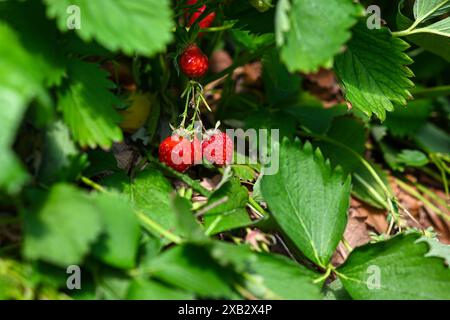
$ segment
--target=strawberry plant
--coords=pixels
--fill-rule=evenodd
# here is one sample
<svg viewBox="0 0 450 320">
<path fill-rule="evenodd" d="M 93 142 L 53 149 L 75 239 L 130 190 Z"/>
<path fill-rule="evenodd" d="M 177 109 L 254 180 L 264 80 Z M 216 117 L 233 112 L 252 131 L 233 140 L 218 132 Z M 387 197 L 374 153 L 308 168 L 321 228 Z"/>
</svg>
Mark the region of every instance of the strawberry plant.
<svg viewBox="0 0 450 320">
<path fill-rule="evenodd" d="M 450 118 L 450 0 L 257 0 L 205 0 L 185 1 L 153 0 L 11 0 L 0 2 L 0 299 L 450 299 L 450 218 L 449 201 L 450 141 L 448 126 Z"/>
</svg>

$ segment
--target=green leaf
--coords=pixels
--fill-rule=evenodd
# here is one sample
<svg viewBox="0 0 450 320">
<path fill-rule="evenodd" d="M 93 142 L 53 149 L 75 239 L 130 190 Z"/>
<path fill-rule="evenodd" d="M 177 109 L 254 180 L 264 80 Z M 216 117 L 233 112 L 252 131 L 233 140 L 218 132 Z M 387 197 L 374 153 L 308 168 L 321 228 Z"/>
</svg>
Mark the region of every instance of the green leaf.
<svg viewBox="0 0 450 320">
<path fill-rule="evenodd" d="M 63 31 L 68 31 L 67 23 L 75 16 L 71 13 L 67 13 L 70 6 L 79 6 L 81 27 L 75 31 L 85 41 L 95 40 L 105 47 L 113 51 L 123 50 L 128 55 L 139 54 L 150 56 L 165 49 L 166 45 L 172 40 L 172 29 L 174 25 L 172 18 L 172 13 L 169 0 L 143 0 L 139 1 L 119 0 L 114 1 L 104 0 L 44 0 L 48 8 L 47 12 L 50 17 L 56 18 L 59 29 Z"/>
<path fill-rule="evenodd" d="M 5 21 L 17 31 L 21 43 L 33 60 L 34 66 L 32 67 L 39 71 L 45 79 L 45 84 L 49 86 L 55 85 L 59 85 L 65 73 L 65 58 L 63 54 L 59 40 L 59 32 L 53 22 L 48 20 L 45 14 L 45 8 L 40 1 L 27 1 L 21 2 L 15 1 L 0 2 L 0 19 Z"/>
<path fill-rule="evenodd" d="M 325 161 L 319 150 L 314 151 L 312 145 L 307 143 L 302 147 L 298 141 L 293 143 L 288 140 L 284 139 L 280 149 L 280 160 L 278 173 L 274 175 L 264 175 L 261 187 L 262 192 L 275 219 L 286 234 L 307 257 L 322 267 L 327 265 L 338 243 L 341 239 L 345 228 L 350 195 L 350 179 L 345 177 L 339 169 L 332 170 L 329 163 Z"/>
<path fill-rule="evenodd" d="M 350 0 L 318 0 L 314 1 L 304 0 L 284 0 L 278 2 L 277 6 L 276 25 L 277 43 L 281 50 L 281 58 L 291 72 L 299 71 L 306 72 L 312 72 L 316 71 L 321 67 L 331 67 L 333 62 L 333 57 L 340 51 L 342 46 L 350 39 L 352 33 L 348 30 L 357 22 L 357 16 L 362 12 L 361 7 Z"/>
<path fill-rule="evenodd" d="M 279 54 L 275 48 L 264 55 L 262 60 L 263 64 L 263 78 L 266 95 L 268 100 L 271 104 L 275 104 L 297 99 L 300 91 L 301 83 L 301 77 L 297 74 L 293 74 L 289 73 L 285 65 L 280 60 Z"/>
<path fill-rule="evenodd" d="M 399 137 L 410 136 L 416 133 L 420 128 L 424 126 L 427 120 L 430 115 L 432 108 L 432 101 L 428 100 L 416 100 L 408 103 L 407 107 L 397 106 L 393 112 L 388 114 L 387 118 L 384 124 L 394 136 Z"/>
<path fill-rule="evenodd" d="M 104 231 L 99 240 L 93 247 L 93 255 L 97 257 L 102 261 L 114 267 L 125 269 L 130 269 L 135 266 L 140 236 L 140 226 L 131 206 L 117 195 L 109 194 L 98 194 L 93 200 L 98 209 L 102 219 L 104 227 Z"/>
<path fill-rule="evenodd" d="M 411 150 L 405 149 L 401 151 L 402 152 L 398 155 L 398 159 L 402 164 L 403 162 L 406 166 L 417 167 L 422 167 L 428 164 L 428 159 L 426 155 L 420 151 L 416 150 Z"/>
<path fill-rule="evenodd" d="M 232 170 L 235 176 L 241 180 L 246 181 L 253 181 L 255 178 L 256 173 L 254 169 L 249 165 L 239 164 L 235 164 L 231 165 Z"/>
<path fill-rule="evenodd" d="M 394 111 L 394 105 L 406 105 L 408 99 L 411 95 L 408 90 L 414 85 L 409 78 L 413 75 L 411 70 L 405 66 L 413 62 L 403 51 L 410 46 L 401 39 L 394 38 L 387 28 L 369 30 L 364 23 L 360 23 L 353 30 L 353 38 L 348 44 L 347 50 L 336 58 L 335 69 L 344 89 L 346 99 L 356 108 L 362 111 L 370 117 L 373 113 L 383 121 L 386 116 L 386 111 Z"/>
<path fill-rule="evenodd" d="M 98 145 L 104 148 L 110 148 L 113 142 L 122 140 L 122 132 L 118 125 L 120 118 L 119 114 L 115 111 L 114 106 L 121 104 L 121 101 L 109 91 L 114 86 L 112 82 L 107 79 L 107 72 L 100 69 L 100 67 L 94 64 L 75 60 L 70 63 L 69 68 L 69 83 L 62 89 L 58 93 L 58 108 L 63 114 L 64 120 L 72 132 L 73 138 L 83 146 L 87 146 L 94 148 Z"/>
<path fill-rule="evenodd" d="M 345 288 L 354 299 L 381 299 L 392 300 L 403 299 L 407 300 L 418 299 L 450 299 L 450 269 L 446 267 L 442 258 L 428 257 L 429 245 L 423 242 L 416 242 L 422 236 L 418 234 L 400 234 L 389 240 L 356 248 L 350 255 L 345 263 L 337 270 L 340 278 Z"/>
<path fill-rule="evenodd" d="M 422 241 L 427 242 L 430 247 L 430 251 L 427 253 L 426 257 L 437 257 L 442 258 L 444 259 L 447 266 L 448 267 L 450 267 L 450 245 L 447 245 L 440 242 L 436 239 L 433 239 L 423 238 L 419 241 Z"/>
<path fill-rule="evenodd" d="M 427 152 L 432 153 L 442 153 L 447 154 L 450 149 L 450 135 L 446 132 L 435 125 L 431 123 L 428 123 L 420 129 L 414 136 L 414 139 L 421 148 Z"/>
<path fill-rule="evenodd" d="M 287 258 L 283 256 L 275 254 L 258 254 L 254 267 L 255 274 L 263 278 L 263 285 L 272 293 L 268 296 L 272 299 L 295 300 L 317 300 L 322 299 L 319 286 L 312 282 L 321 275 L 315 273 Z"/>
<path fill-rule="evenodd" d="M 167 230 L 174 232 L 177 228 L 177 216 L 172 206 L 171 193 L 174 191 L 168 180 L 158 171 L 151 168 L 141 172 L 132 180 L 123 173 L 117 173 L 104 179 L 102 183 L 122 193 L 133 205 L 135 209 L 143 212 Z M 155 234 L 159 237 L 161 235 Z"/>
<path fill-rule="evenodd" d="M 40 259 L 54 264 L 63 267 L 73 264 L 80 264 L 89 251 L 91 245 L 98 237 L 102 229 L 102 222 L 98 210 L 87 195 L 74 187 L 66 184 L 56 184 L 50 190 L 46 196 L 41 193 L 37 193 L 36 198 L 44 198 L 42 205 L 35 205 L 35 207 L 24 212 L 25 226 L 23 253 L 28 259 Z"/>
<path fill-rule="evenodd" d="M 421 33 L 430 33 L 441 36 L 446 37 L 450 37 L 450 17 L 448 17 L 435 23 L 422 28 L 419 28 Z M 419 30 L 416 30 L 417 33 Z"/>
<path fill-rule="evenodd" d="M 364 164 L 361 159 L 365 150 L 365 145 L 367 138 L 367 132 L 363 123 L 355 118 L 345 117 L 339 117 L 334 119 L 333 123 L 325 138 L 314 143 L 331 162 L 333 166 L 341 166 L 345 174 L 352 174 L 352 193 L 361 200 L 377 208 L 386 208 L 384 191 L 377 181 Z M 388 183 L 386 174 L 375 164 L 368 160 L 366 160 L 385 184 L 387 188 L 390 188 Z"/>
<path fill-rule="evenodd" d="M 245 30 L 257 35 L 269 33 L 273 33 L 274 27 L 274 14 L 275 10 L 271 9 L 263 13 L 258 12 L 252 7 L 248 1 L 234 0 L 229 3 L 225 6 L 223 6 L 226 21 L 227 20 L 231 20 L 234 22 L 233 29 Z"/>
<path fill-rule="evenodd" d="M 413 31 L 408 33 L 409 35 L 405 38 L 409 41 L 433 53 L 442 57 L 448 61 L 450 61 L 450 42 L 446 40 L 448 36 L 431 33 L 413 33 L 417 31 Z M 396 20 L 398 28 L 406 30 L 411 27 L 414 22 L 402 13 L 403 6 L 404 4 L 404 0 L 399 2 L 397 15 Z M 440 10 L 436 11 L 436 16 L 443 13 L 443 11 L 450 9 L 450 2 Z M 433 14 L 428 17 L 434 17 L 435 14 Z M 415 29 L 420 32 L 421 28 Z M 434 0 L 433 0 L 428 3 L 432 4 Z M 424 28 L 427 29 L 426 25 Z"/>
<path fill-rule="evenodd" d="M 207 234 L 210 235 L 234 229 L 252 224 L 252 222 L 246 209 L 246 205 L 248 201 L 248 192 L 246 188 L 240 185 L 240 181 L 233 179 L 226 183 L 212 194 L 207 203 L 207 206 L 212 206 L 213 208 L 207 211 L 204 215 L 204 222 Z"/>
<path fill-rule="evenodd" d="M 38 174 L 38 178 L 40 182 L 48 185 L 54 182 L 69 181 L 75 180 L 86 166 L 87 164 L 87 159 L 86 155 L 81 155 L 78 150 L 75 144 L 71 139 L 69 130 L 62 121 L 56 121 L 49 126 L 45 133 L 45 139 L 43 145 L 43 151 L 41 165 Z"/>
<path fill-rule="evenodd" d="M 434 17 L 442 14 L 450 9 L 450 0 L 416 0 L 414 4 L 413 11 L 415 19 L 419 21 L 425 21 Z"/>
<path fill-rule="evenodd" d="M 131 278 L 122 272 L 110 268 L 102 265 L 94 267 L 96 268 L 92 271 L 95 275 L 95 287 L 93 286 L 92 288 L 94 296 L 93 297 L 89 297 L 86 299 L 92 300 L 96 299 L 101 300 L 122 300 L 126 298 L 131 282 Z M 83 285 L 82 288 L 83 291 Z"/>
<path fill-rule="evenodd" d="M 301 126 L 314 133 L 319 134 L 326 133 L 332 123 L 334 118 L 343 115 L 347 114 L 347 107 L 342 105 L 331 108 L 325 109 L 321 102 L 309 95 L 305 94 L 301 99 L 306 101 L 305 105 L 293 105 L 284 109 L 285 112 L 294 117 L 300 122 Z"/>
<path fill-rule="evenodd" d="M 200 241 L 206 239 L 203 229 L 197 221 L 192 211 L 192 206 L 190 201 L 185 198 L 183 198 L 177 194 L 172 202 L 174 211 L 177 215 L 178 223 L 178 228 L 180 232 L 186 238 L 193 241 L 198 240 Z"/>
<path fill-rule="evenodd" d="M 217 298 L 230 298 L 236 295 L 231 285 L 236 282 L 234 273 L 230 270 L 222 267 L 213 259 L 205 248 L 191 244 L 187 244 L 174 247 L 168 250 L 154 259 L 148 268 L 148 272 L 153 276 L 169 284 L 185 290 L 191 292 L 195 293 L 202 297 Z"/>
<path fill-rule="evenodd" d="M 324 296 L 325 294 L 324 300 L 351 300 L 351 298 L 343 286 L 342 282 L 339 278 L 324 287 Z"/>
<path fill-rule="evenodd" d="M 132 282 L 129 287 L 127 296 L 127 300 L 190 300 L 194 297 L 190 294 L 167 286 L 151 280 L 147 280 L 137 279 Z"/>
<path fill-rule="evenodd" d="M 10 194 L 18 192 L 23 184 L 28 180 L 28 176 L 23 167 L 11 149 L 15 139 L 16 134 L 26 110 L 28 103 L 34 98 L 42 95 L 42 88 L 43 76 L 40 71 L 36 66 L 33 58 L 21 44 L 18 35 L 10 28 L 6 25 L 0 22 L 0 43 L 8 45 L 0 45 L 0 105 L 4 107 L 0 107 L 0 165 L 2 169 L 0 172 L 0 189 L 5 191 Z"/>
<path fill-rule="evenodd" d="M 234 267 L 237 272 L 241 274 L 247 274 L 246 278 L 250 277 L 253 279 L 247 283 L 247 287 L 258 297 L 262 299 L 297 299 L 304 300 L 321 299 L 320 288 L 320 284 L 315 284 L 312 282 L 321 275 L 316 273 L 297 263 L 283 256 L 276 254 L 258 253 L 251 251 L 248 246 L 241 245 L 237 246 L 224 242 L 215 241 L 211 248 L 211 255 L 224 267 Z"/>
</svg>

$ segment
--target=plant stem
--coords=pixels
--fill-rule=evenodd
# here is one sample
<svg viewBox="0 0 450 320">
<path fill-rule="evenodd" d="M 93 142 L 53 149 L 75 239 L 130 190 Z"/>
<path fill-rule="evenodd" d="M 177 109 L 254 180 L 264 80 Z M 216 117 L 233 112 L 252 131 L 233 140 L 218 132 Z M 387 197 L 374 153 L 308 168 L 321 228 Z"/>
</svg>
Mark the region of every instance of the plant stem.
<svg viewBox="0 0 450 320">
<path fill-rule="evenodd" d="M 84 184 L 91 187 L 95 190 L 102 193 L 108 193 L 108 190 L 104 188 L 104 187 L 99 184 L 98 184 L 90 179 L 84 176 L 83 175 L 80 179 Z"/>
<path fill-rule="evenodd" d="M 153 233 L 156 232 L 160 234 L 171 241 L 177 244 L 179 244 L 183 242 L 183 240 L 178 236 L 165 229 L 160 225 L 145 214 L 143 212 L 137 211 L 136 210 L 136 214 L 139 219 L 142 223 L 144 227 L 146 227 L 149 231 Z"/>
<path fill-rule="evenodd" d="M 250 206 L 263 216 L 267 216 L 269 215 L 257 202 L 257 201 L 253 199 L 255 198 L 249 197 L 248 202 Z"/>
<path fill-rule="evenodd" d="M 416 88 L 411 90 L 412 95 L 417 99 L 424 98 L 430 98 L 442 96 L 446 96 L 450 95 L 450 85 L 445 85 L 447 86 L 439 86 L 431 88 Z"/>
<path fill-rule="evenodd" d="M 404 190 L 421 201 L 427 206 L 431 209 L 439 216 L 444 219 L 448 221 L 450 221 L 450 216 L 447 215 L 438 208 L 413 188 L 401 180 L 400 179 L 396 179 L 397 184 Z"/>
<path fill-rule="evenodd" d="M 330 264 L 329 264 L 324 275 L 314 280 L 313 283 L 320 283 L 324 281 L 329 277 L 331 273 L 334 269 L 334 266 Z"/>
<path fill-rule="evenodd" d="M 173 242 L 178 244 L 182 242 L 182 239 L 176 235 L 165 229 L 160 225 L 145 214 L 143 212 L 135 210 L 134 212 L 137 216 L 141 222 L 141 225 L 151 232 L 155 232 L 162 235 Z M 101 193 L 105 193 L 107 194 L 111 192 L 85 176 L 81 176 L 81 181 L 88 186 L 92 187 L 95 190 Z"/>
<path fill-rule="evenodd" d="M 414 184 L 419 190 L 427 195 L 435 201 L 440 203 L 443 206 L 450 210 L 450 207 L 446 201 L 441 198 L 427 188 L 423 185 L 417 182 L 414 182 Z"/>
<path fill-rule="evenodd" d="M 232 29 L 234 25 L 234 23 L 230 24 L 228 24 L 220 26 L 214 27 L 205 28 L 201 29 L 201 32 L 217 32 Z"/>
</svg>

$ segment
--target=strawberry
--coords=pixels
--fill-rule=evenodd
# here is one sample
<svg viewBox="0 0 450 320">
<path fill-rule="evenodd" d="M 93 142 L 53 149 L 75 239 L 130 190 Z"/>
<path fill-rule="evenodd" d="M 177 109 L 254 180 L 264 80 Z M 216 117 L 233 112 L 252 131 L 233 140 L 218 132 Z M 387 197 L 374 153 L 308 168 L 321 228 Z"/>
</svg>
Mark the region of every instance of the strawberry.
<svg viewBox="0 0 450 320">
<path fill-rule="evenodd" d="M 199 8 L 190 16 L 186 15 L 186 19 L 188 20 L 187 27 L 191 27 L 194 23 L 202 14 L 206 9 L 206 5 L 204 5 Z M 200 29 L 209 28 L 212 24 L 214 20 L 216 15 L 215 12 L 211 12 L 213 13 L 208 14 L 205 18 L 200 21 L 199 24 Z M 197 2 L 197 0 L 189 0 L 185 3 L 188 5 L 195 5 Z"/>
<path fill-rule="evenodd" d="M 187 139 L 181 136 L 175 134 L 162 141 L 159 147 L 159 161 L 180 172 L 183 172 L 190 168 L 194 163 L 194 145 Z"/>
<path fill-rule="evenodd" d="M 202 148 L 203 158 L 209 162 L 215 164 L 219 166 L 223 166 L 231 163 L 233 159 L 233 155 L 234 149 L 233 142 L 229 136 L 225 133 L 216 130 L 210 137 L 202 142 Z"/>
<path fill-rule="evenodd" d="M 179 62 L 181 69 L 185 75 L 191 78 L 199 78 L 203 76 L 207 72 L 209 65 L 208 58 L 201 50 L 196 44 L 191 44 L 185 48 L 180 57 Z"/>
</svg>

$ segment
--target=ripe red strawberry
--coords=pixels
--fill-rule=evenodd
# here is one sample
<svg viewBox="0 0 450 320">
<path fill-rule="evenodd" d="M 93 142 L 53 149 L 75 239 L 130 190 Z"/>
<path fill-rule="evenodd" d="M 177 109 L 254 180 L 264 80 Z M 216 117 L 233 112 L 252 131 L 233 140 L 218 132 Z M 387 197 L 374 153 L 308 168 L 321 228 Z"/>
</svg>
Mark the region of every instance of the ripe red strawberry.
<svg viewBox="0 0 450 320">
<path fill-rule="evenodd" d="M 187 27 L 191 27 L 194 23 L 202 14 L 206 9 L 206 5 L 204 5 L 199 8 L 190 16 L 186 15 L 186 19 L 188 20 Z M 211 12 L 213 13 L 208 14 L 205 18 L 200 21 L 199 24 L 200 29 L 209 28 L 212 24 L 214 20 L 216 15 L 215 12 Z M 187 0 L 186 4 L 189 5 L 195 5 L 197 2 L 197 0 Z"/>
<path fill-rule="evenodd" d="M 208 139 L 203 141 L 202 146 L 203 157 L 210 163 L 215 164 L 219 166 L 223 166 L 231 163 L 233 159 L 233 155 L 234 149 L 233 142 L 229 136 L 225 133 L 217 131 Z"/>
<path fill-rule="evenodd" d="M 177 135 L 172 135 L 162 141 L 159 147 L 159 160 L 163 163 L 176 170 L 180 172 L 183 172 L 190 168 L 194 163 L 194 151 L 193 144 L 187 139 Z"/>
<path fill-rule="evenodd" d="M 187 76 L 191 78 L 199 78 L 203 76 L 207 72 L 209 65 L 208 58 L 201 50 L 196 44 L 192 44 L 185 48 L 179 59 L 179 64 L 183 73 Z"/>
</svg>

